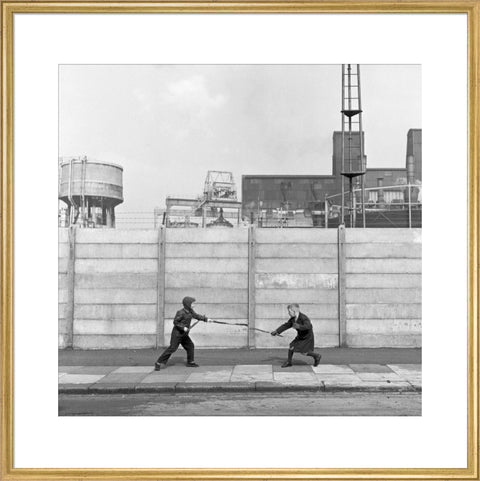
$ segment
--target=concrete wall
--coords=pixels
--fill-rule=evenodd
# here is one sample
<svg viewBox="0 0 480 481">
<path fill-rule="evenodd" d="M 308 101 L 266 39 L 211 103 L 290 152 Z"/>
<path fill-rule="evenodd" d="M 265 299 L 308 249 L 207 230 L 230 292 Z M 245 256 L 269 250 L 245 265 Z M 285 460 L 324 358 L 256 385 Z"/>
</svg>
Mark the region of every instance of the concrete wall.
<svg viewBox="0 0 480 481">
<path fill-rule="evenodd" d="M 303 312 L 307 313 L 313 324 L 317 346 L 338 346 L 338 278 L 337 233 L 334 229 L 258 229 L 256 233 L 255 280 L 255 326 L 271 332 L 288 318 L 286 305 L 290 303 L 299 303 Z M 287 347 L 292 338 L 289 332 L 282 338 L 273 337 L 261 333 L 256 335 L 256 347 Z"/>
<path fill-rule="evenodd" d="M 250 326 L 270 331 L 287 319 L 286 305 L 296 301 L 313 321 L 317 346 L 337 346 L 341 343 L 357 347 L 420 346 L 421 339 L 421 229 L 347 229 L 339 249 L 339 233 L 333 229 L 175 229 L 141 230 L 61 229 L 59 233 L 59 346 L 85 349 L 160 347 L 168 343 L 174 315 L 181 306 L 181 300 L 186 294 L 197 298 L 196 311 L 229 323 L 246 323 Z M 192 334 L 197 347 L 286 347 L 294 334 L 288 332 L 281 339 L 243 327 L 200 323 Z"/>
<path fill-rule="evenodd" d="M 347 229 L 345 238 L 346 266 L 346 337 L 347 345 L 355 347 L 421 347 L 421 290 L 422 286 L 421 273 L 421 229 Z"/>
<path fill-rule="evenodd" d="M 231 323 L 248 323 L 248 229 L 166 229 L 166 245 L 165 318 L 164 327 L 165 341 L 169 340 L 176 311 L 181 308 L 181 301 L 185 294 L 196 298 L 195 310 L 212 318 Z M 243 347 L 247 345 L 247 328 L 240 326 L 231 326 L 207 323 L 200 323 L 191 334 L 196 345 L 204 347 Z"/>
<path fill-rule="evenodd" d="M 74 289 L 73 326 L 68 326 L 66 319 L 62 315 L 59 328 L 60 346 L 65 346 L 71 329 L 73 336 L 73 346 L 82 349 L 115 348 L 144 348 L 154 346 L 156 341 L 158 264 L 158 231 L 152 230 L 125 231 L 105 229 L 77 229 L 75 243 Z M 65 237 L 68 241 L 68 230 L 63 228 L 60 232 L 60 254 L 65 251 Z M 68 295 L 68 290 L 60 274 L 60 302 L 66 300 L 63 296 Z M 59 265 L 65 264 L 64 260 L 60 258 Z"/>
</svg>

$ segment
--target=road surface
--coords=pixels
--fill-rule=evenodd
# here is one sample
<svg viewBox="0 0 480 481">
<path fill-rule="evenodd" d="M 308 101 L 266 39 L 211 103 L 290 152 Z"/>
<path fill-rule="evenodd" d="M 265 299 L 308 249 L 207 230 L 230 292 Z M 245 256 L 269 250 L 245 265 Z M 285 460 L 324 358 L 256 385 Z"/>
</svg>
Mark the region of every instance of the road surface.
<svg viewBox="0 0 480 481">
<path fill-rule="evenodd" d="M 299 415 L 298 407 L 302 406 L 301 415 L 310 416 L 314 415 L 323 416 L 421 416 L 421 393 L 362 393 L 358 392 L 342 393 L 316 393 L 283 392 L 281 393 L 199 393 L 177 394 L 115 394 L 59 395 L 59 415 L 64 416 L 186 416 L 190 415 L 209 416 L 277 416 Z"/>
</svg>

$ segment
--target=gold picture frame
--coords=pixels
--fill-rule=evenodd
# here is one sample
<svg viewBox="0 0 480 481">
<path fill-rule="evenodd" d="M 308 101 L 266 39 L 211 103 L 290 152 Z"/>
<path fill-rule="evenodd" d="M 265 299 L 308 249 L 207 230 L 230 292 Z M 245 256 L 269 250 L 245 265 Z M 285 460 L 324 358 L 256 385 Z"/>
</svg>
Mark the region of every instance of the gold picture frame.
<svg viewBox="0 0 480 481">
<path fill-rule="evenodd" d="M 2 212 L 1 365 L 1 463 L 0 479 L 5 480 L 73 480 L 77 479 L 128 480 L 162 479 L 169 480 L 206 480 L 343 479 L 479 479 L 479 312 L 478 308 L 479 278 L 479 131 L 480 127 L 479 90 L 479 28 L 480 2 L 476 0 L 441 0 L 437 1 L 411 0 L 400 2 L 396 0 L 373 1 L 369 0 L 283 1 L 199 1 L 96 1 L 37 1 L 31 2 L 1 1 L 2 29 L 2 157 L 1 178 Z M 15 13 L 162 13 L 166 12 L 183 13 L 387 13 L 458 13 L 467 15 L 468 83 L 468 166 L 468 253 L 467 294 L 468 298 L 467 395 L 467 468 L 299 469 L 78 469 L 14 468 L 13 463 L 13 206 L 13 17 Z"/>
</svg>

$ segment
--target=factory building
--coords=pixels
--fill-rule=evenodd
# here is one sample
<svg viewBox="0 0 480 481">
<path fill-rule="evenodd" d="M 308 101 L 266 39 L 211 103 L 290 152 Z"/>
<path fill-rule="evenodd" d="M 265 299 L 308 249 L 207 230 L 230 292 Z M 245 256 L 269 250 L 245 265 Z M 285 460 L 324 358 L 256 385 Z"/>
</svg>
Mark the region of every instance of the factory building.
<svg viewBox="0 0 480 481">
<path fill-rule="evenodd" d="M 268 217 L 271 212 L 280 209 L 292 211 L 304 210 L 308 212 L 317 209 L 322 209 L 326 197 L 341 193 L 343 178 L 341 174 L 342 156 L 342 132 L 334 131 L 333 138 L 332 175 L 243 175 L 242 180 L 242 200 L 243 216 L 251 218 L 257 218 L 262 210 Z M 407 136 L 407 142 L 405 168 L 367 168 L 365 176 L 365 189 L 402 185 L 407 183 L 407 158 L 413 163 L 413 179 L 410 175 L 411 183 L 420 183 L 422 162 L 421 147 L 421 129 L 409 129 Z M 403 190 L 397 189 L 397 191 L 385 189 L 381 194 L 386 203 L 403 198 Z M 378 201 L 378 190 L 367 191 L 366 202 L 374 203 Z M 359 133 L 354 133 L 353 143 L 358 143 Z M 358 185 L 360 180 L 356 178 Z"/>
</svg>

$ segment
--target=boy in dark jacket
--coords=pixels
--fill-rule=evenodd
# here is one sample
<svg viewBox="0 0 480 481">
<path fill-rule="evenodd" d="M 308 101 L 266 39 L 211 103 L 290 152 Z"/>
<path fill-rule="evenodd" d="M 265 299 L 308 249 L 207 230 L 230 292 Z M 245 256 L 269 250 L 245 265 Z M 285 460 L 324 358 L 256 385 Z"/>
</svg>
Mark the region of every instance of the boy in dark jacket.
<svg viewBox="0 0 480 481">
<path fill-rule="evenodd" d="M 162 353 L 155 363 L 154 369 L 157 371 L 166 367 L 166 364 L 171 355 L 177 350 L 180 344 L 187 352 L 187 367 L 199 367 L 194 361 L 194 344 L 189 335 L 192 318 L 206 322 L 208 321 L 208 317 L 197 314 L 193 309 L 192 305 L 195 299 L 187 296 L 183 299 L 182 303 L 184 307 L 176 313 L 173 323 L 174 327 L 172 331 L 170 343 L 169 347 Z"/>
<path fill-rule="evenodd" d="M 287 361 L 280 367 L 284 368 L 291 367 L 292 363 L 293 353 L 297 352 L 305 354 L 314 358 L 314 366 L 316 366 L 320 363 L 321 355 L 314 351 L 314 335 L 311 322 L 305 314 L 301 313 L 298 304 L 291 304 L 287 306 L 290 319 L 275 330 L 271 332 L 272 337 L 278 335 L 288 329 L 293 328 L 297 330 L 297 335 L 294 340 L 290 343 Z"/>
</svg>

